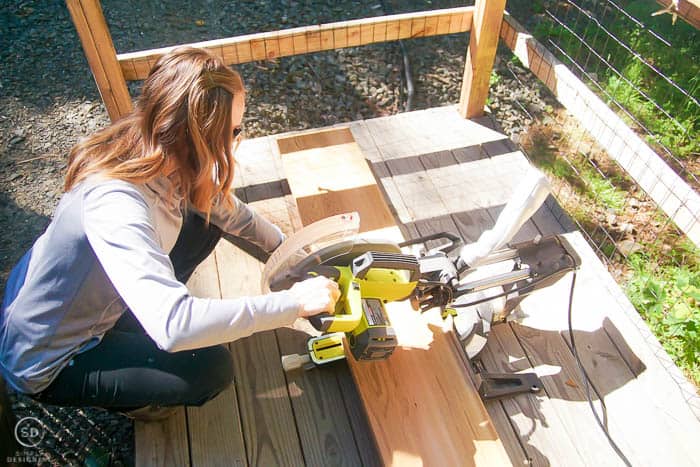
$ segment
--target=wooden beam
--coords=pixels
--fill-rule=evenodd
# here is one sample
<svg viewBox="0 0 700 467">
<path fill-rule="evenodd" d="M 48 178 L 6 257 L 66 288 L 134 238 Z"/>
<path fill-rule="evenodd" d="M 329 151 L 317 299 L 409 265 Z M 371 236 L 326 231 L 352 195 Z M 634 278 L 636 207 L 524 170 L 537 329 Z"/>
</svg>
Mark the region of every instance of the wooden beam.
<svg viewBox="0 0 700 467">
<path fill-rule="evenodd" d="M 122 69 L 117 61 L 116 51 L 100 5 L 99 0 L 66 0 L 67 6 L 81 41 L 86 57 L 103 101 L 107 109 L 110 118 L 113 122 L 131 111 L 132 104 Z"/>
<path fill-rule="evenodd" d="M 483 109 L 488 96 L 489 81 L 495 57 L 506 0 L 476 0 L 472 30 L 470 37 L 470 42 L 467 53 L 459 105 L 459 113 L 466 118 L 471 118 L 483 115 Z"/>
<path fill-rule="evenodd" d="M 361 398 L 384 465 L 510 465 L 507 454 L 472 382 L 467 363 L 448 322 L 444 323 L 436 309 L 421 315 L 413 311 L 408 303 L 387 303 L 387 312 L 398 339 L 398 346 L 390 358 L 383 361 L 359 362 L 349 355 L 348 362 Z M 346 127 L 322 131 L 315 142 L 313 133 L 279 139 L 282 162 L 293 197 L 296 201 L 303 224 L 351 209 L 359 210 L 363 234 L 401 242 L 403 238 L 356 142 L 347 140 L 352 136 Z"/>
<path fill-rule="evenodd" d="M 252 34 L 228 38 L 173 46 L 117 55 L 123 74 L 127 80 L 140 80 L 146 77 L 153 63 L 162 55 L 178 47 L 189 46 L 207 49 L 222 58 L 227 65 L 243 63 L 258 60 L 270 60 L 282 57 L 363 45 L 394 40 L 466 32 L 471 28 L 473 7 L 455 8 L 375 17 Z"/>
<path fill-rule="evenodd" d="M 666 8 L 670 9 L 669 14 L 675 13 L 689 24 L 700 30 L 700 0 L 678 0 L 678 8 L 673 8 L 673 0 L 656 0 L 656 3 Z"/>
</svg>

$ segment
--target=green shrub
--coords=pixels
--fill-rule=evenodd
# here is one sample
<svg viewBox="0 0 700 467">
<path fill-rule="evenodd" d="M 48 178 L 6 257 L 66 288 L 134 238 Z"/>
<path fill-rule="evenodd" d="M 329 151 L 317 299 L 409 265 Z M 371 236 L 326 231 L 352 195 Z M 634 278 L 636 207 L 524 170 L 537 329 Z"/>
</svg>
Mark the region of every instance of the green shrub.
<svg viewBox="0 0 700 467">
<path fill-rule="evenodd" d="M 690 265 L 656 264 L 659 259 L 638 252 L 630 257 L 633 274 L 626 287 L 627 294 L 634 305 L 650 326 L 665 348 L 696 386 L 700 387 L 700 268 L 691 258 Z M 679 249 L 691 249 L 697 259 L 698 250 L 687 245 L 679 245 Z"/>
</svg>

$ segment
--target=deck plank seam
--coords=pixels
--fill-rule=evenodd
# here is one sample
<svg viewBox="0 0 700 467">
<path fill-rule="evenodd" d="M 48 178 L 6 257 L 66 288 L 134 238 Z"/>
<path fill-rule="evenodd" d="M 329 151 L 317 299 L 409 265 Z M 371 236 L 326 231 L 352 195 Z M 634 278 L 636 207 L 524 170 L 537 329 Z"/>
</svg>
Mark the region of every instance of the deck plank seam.
<svg viewBox="0 0 700 467">
<path fill-rule="evenodd" d="M 307 465 L 306 459 L 307 455 L 304 448 L 304 445 L 300 430 L 299 423 L 300 417 L 297 416 L 297 412 L 292 401 L 292 395 L 289 390 L 290 380 L 289 382 L 287 372 L 282 371 L 285 383 L 285 392 L 287 395 L 287 399 L 293 416 L 295 431 L 301 455 L 305 465 Z M 281 346 L 276 329 L 273 333 L 275 337 L 275 341 L 278 355 L 280 359 L 282 355 Z"/>
</svg>

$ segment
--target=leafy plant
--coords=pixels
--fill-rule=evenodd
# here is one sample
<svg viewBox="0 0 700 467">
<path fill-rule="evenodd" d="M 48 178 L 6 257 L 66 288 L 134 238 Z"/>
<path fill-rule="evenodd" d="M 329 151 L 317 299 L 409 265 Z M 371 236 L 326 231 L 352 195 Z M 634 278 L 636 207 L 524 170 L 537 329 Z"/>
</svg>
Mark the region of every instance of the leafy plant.
<svg viewBox="0 0 700 467">
<path fill-rule="evenodd" d="M 640 253 L 636 253 L 629 258 L 633 269 L 633 274 L 627 285 L 627 295 L 658 337 L 664 347 L 686 373 L 696 386 L 700 386 L 700 267 L 679 266 L 663 263 L 657 266 L 654 264 L 659 260 Z"/>
</svg>

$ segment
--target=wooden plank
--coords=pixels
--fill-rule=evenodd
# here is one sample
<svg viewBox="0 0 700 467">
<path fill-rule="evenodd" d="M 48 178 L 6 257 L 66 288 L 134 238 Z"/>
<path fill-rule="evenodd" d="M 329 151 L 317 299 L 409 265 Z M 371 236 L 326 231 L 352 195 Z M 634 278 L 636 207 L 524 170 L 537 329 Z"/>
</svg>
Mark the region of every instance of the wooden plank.
<svg viewBox="0 0 700 467">
<path fill-rule="evenodd" d="M 346 362 L 341 361 L 334 364 L 333 371 L 337 379 L 356 444 L 362 465 L 366 467 L 377 467 L 381 465 L 381 461 L 378 450 L 371 431 L 365 409 L 363 405 L 354 382 L 349 368 Z"/>
<path fill-rule="evenodd" d="M 231 344 L 232 353 L 234 360 L 234 372 L 248 463 L 252 465 L 281 465 L 296 466 L 304 463 L 292 409 L 280 360 L 280 355 L 274 331 L 266 331 L 237 341 Z M 259 262 L 226 242 L 221 242 L 216 251 L 221 283 L 222 296 L 226 298 L 260 293 L 260 282 L 261 266 Z"/>
<path fill-rule="evenodd" d="M 546 331 L 512 323 L 514 332 L 534 367 L 541 367 L 551 374 L 545 375 L 541 370 L 540 377 L 543 385 L 566 431 L 567 436 L 576 441 L 577 450 L 588 465 L 610 465 L 617 456 L 592 417 L 589 406 L 582 402 L 586 401 L 585 390 L 572 354 L 557 331 Z M 630 447 L 623 442 L 620 447 L 626 452 L 630 452 Z"/>
<path fill-rule="evenodd" d="M 306 465 L 360 465 L 361 461 L 343 401 L 343 397 L 334 373 L 329 367 L 310 371 L 300 370 L 286 373 L 287 386 L 291 398 Z M 310 336 L 320 334 L 305 320 L 299 320 L 293 328 L 278 329 L 276 333 L 281 353 L 285 355 L 304 353 L 306 348 L 306 342 Z"/>
<path fill-rule="evenodd" d="M 175 414 L 162 421 L 152 422 L 134 422 L 135 449 L 135 465 L 140 466 L 169 467 L 189 466 L 188 435 L 185 408 L 181 407 L 177 409 Z"/>
<path fill-rule="evenodd" d="M 486 208 L 478 208 L 471 211 L 465 211 L 452 214 L 452 217 L 465 243 L 469 243 L 477 241 L 483 231 L 494 226 L 496 224 Z"/>
<path fill-rule="evenodd" d="M 214 399 L 201 407 L 187 407 L 188 428 L 190 443 L 191 466 L 240 466 L 247 465 L 246 455 L 238 406 L 235 384 L 232 384 Z M 216 261 L 215 252 L 197 268 L 188 282 L 188 287 L 193 295 L 200 297 L 217 298 L 222 298 Z M 243 282 L 238 282 L 231 285 L 233 290 Z M 245 290 L 239 290 L 240 295 L 245 294 Z"/>
<path fill-rule="evenodd" d="M 215 464 L 224 466 L 226 458 L 215 457 L 220 453 L 231 459 L 236 459 L 236 449 L 242 448 L 242 439 L 238 427 L 227 430 L 229 420 L 235 423 L 238 413 L 234 391 L 233 398 L 228 394 L 222 394 L 210 403 L 200 408 L 187 408 L 189 421 L 189 429 L 192 445 L 188 447 L 188 424 L 185 417 L 185 408 L 179 409 L 177 415 L 164 422 L 153 423 L 135 422 L 135 457 L 137 465 L 189 465 L 190 455 L 195 465 Z M 187 285 L 193 294 L 204 297 L 220 298 L 219 283 L 214 256 L 212 254 L 196 269 Z M 217 413 L 216 408 L 227 402 L 233 402 L 233 406 L 229 408 L 230 413 Z M 206 419 L 209 415 L 221 429 L 209 432 Z M 237 438 L 241 442 L 236 445 Z"/>
<path fill-rule="evenodd" d="M 547 393 L 535 394 L 524 394 L 502 400 L 500 404 L 505 411 L 523 444 L 529 464 L 538 466 L 561 465 L 586 465 L 577 448 L 577 440 L 568 436 L 566 428 L 559 418 L 556 408 L 549 399 Z M 486 347 L 479 357 L 489 372 L 512 374 L 516 373 L 538 371 L 544 376 L 549 368 L 533 369 L 526 355 L 511 328 L 508 324 L 501 324 L 493 327 Z M 515 465 L 516 461 L 511 453 L 511 459 Z M 499 426 L 499 435 L 503 433 Z"/>
<path fill-rule="evenodd" d="M 133 64 L 147 62 L 146 57 L 153 61 L 177 47 L 188 46 L 208 49 L 218 54 L 234 46 L 237 52 L 235 57 L 231 54 L 223 54 L 226 65 L 306 53 L 364 45 L 402 38 L 421 37 L 459 32 L 467 32 L 470 28 L 474 7 L 455 8 L 375 17 L 308 26 L 287 30 L 264 32 L 242 36 L 172 46 L 122 54 L 117 55 L 118 63 L 124 75 L 130 80 L 144 79 L 149 71 L 134 66 Z M 323 33 L 328 36 L 323 40 Z M 69 0 L 74 3 L 80 0 Z M 416 23 L 425 27 L 417 27 Z M 92 2 L 96 0 L 81 0 Z"/>
<path fill-rule="evenodd" d="M 315 371 L 294 371 L 285 374 L 287 388 L 291 399 L 297 429 L 306 465 L 360 465 L 360 456 L 354 434 L 355 430 L 351 429 L 349 418 L 336 374 L 329 367 Z M 306 320 L 298 320 L 293 327 L 280 329 L 275 332 L 281 354 L 286 355 L 305 352 L 307 338 L 318 334 Z M 296 205 L 287 203 L 284 197 L 251 204 L 257 212 L 275 223 L 287 234 L 291 234 L 293 229 L 290 211 L 296 211 Z M 348 392 L 347 398 L 358 400 L 358 396 L 355 390 L 354 396 Z M 363 427 L 366 431 L 367 425 L 365 420 Z"/>
<path fill-rule="evenodd" d="M 466 57 L 464 75 L 459 104 L 459 114 L 466 118 L 470 118 L 483 115 L 483 109 L 488 95 L 489 81 L 494 61 L 506 0 L 476 0 L 473 18 L 473 27 L 470 36 L 470 42 Z"/>
<path fill-rule="evenodd" d="M 130 112 L 132 108 L 131 100 L 125 81 L 125 71 L 129 74 L 137 72 L 131 63 L 125 65 L 126 70 L 120 66 L 111 36 L 100 5 L 99 0 L 67 0 L 66 4 L 81 41 L 82 46 L 98 88 L 111 120 L 115 121 Z"/>
<path fill-rule="evenodd" d="M 334 46 L 334 33 L 333 29 L 321 27 L 321 49 L 332 49 Z"/>
<path fill-rule="evenodd" d="M 359 363 L 350 356 L 348 363 L 362 398 L 383 464 L 472 465 L 483 462 L 507 466 L 509 460 L 503 446 L 473 385 L 456 339 L 437 313 L 416 314 L 407 303 L 389 303 L 386 309 L 398 337 L 399 345 L 389 360 Z M 323 183 L 329 192 L 347 192 L 348 178 L 364 183 L 372 173 L 353 142 L 281 154 L 283 164 L 293 196 L 297 198 L 301 218 L 323 218 L 338 212 L 334 203 L 316 207 L 313 213 L 306 212 L 308 205 L 299 202 Z M 373 195 L 354 205 L 371 215 L 372 209 L 379 211 L 381 218 L 388 209 L 378 190 Z M 398 240 L 402 237 L 397 228 L 383 228 L 382 235 Z M 317 158 L 334 161 L 337 168 L 336 172 L 324 170 L 327 163 L 317 162 Z M 373 226 L 364 222 L 361 211 L 361 229 L 368 232 Z"/>
<path fill-rule="evenodd" d="M 265 39 L 265 52 L 267 60 L 274 60 L 280 56 L 280 47 L 279 36 L 268 38 Z"/>
<path fill-rule="evenodd" d="M 409 18 L 399 22 L 399 39 L 410 39 L 412 36 L 412 29 L 413 19 Z"/>
<path fill-rule="evenodd" d="M 519 436 L 515 432 L 504 406 L 498 401 L 484 403 L 490 417 L 498 431 L 499 436 L 513 465 L 526 465 L 531 463 L 533 456 L 526 454 Z M 452 216 L 439 217 L 421 221 L 416 221 L 413 228 L 408 230 L 410 239 L 441 232 L 451 232 L 461 237 L 467 243 L 471 240 L 463 237 Z M 486 219 L 473 227 L 478 229 L 478 234 L 493 224 L 490 216 L 486 215 Z M 438 245 L 430 241 L 426 247 L 431 248 Z M 490 369 L 492 371 L 507 372 L 505 371 Z"/>
<path fill-rule="evenodd" d="M 411 28 L 410 37 L 413 38 L 425 37 L 426 33 L 426 18 L 414 18 L 411 23 Z"/>
<path fill-rule="evenodd" d="M 311 135 L 297 137 L 293 136 L 278 139 L 284 167 L 291 190 L 295 197 L 303 223 L 307 224 L 328 216 L 357 210 L 360 214 L 364 230 L 376 230 L 394 225 L 392 214 L 385 203 L 377 208 L 371 205 L 377 199 L 381 199 L 381 193 L 370 170 L 363 170 L 367 167 L 361 152 L 355 143 L 343 143 L 353 136 L 346 127 L 322 132 L 318 138 L 324 141 L 337 140 L 339 144 L 334 146 L 338 152 L 329 155 L 325 147 L 318 147 L 322 143 L 314 142 Z M 319 185 L 313 186 L 308 183 L 308 171 L 313 172 L 319 181 Z M 289 147 L 308 148 L 289 153 Z M 342 182 L 336 182 L 338 172 L 343 174 Z M 325 186 L 324 180 L 334 181 L 333 186 Z M 303 145 L 307 140 L 308 146 Z"/>
</svg>

